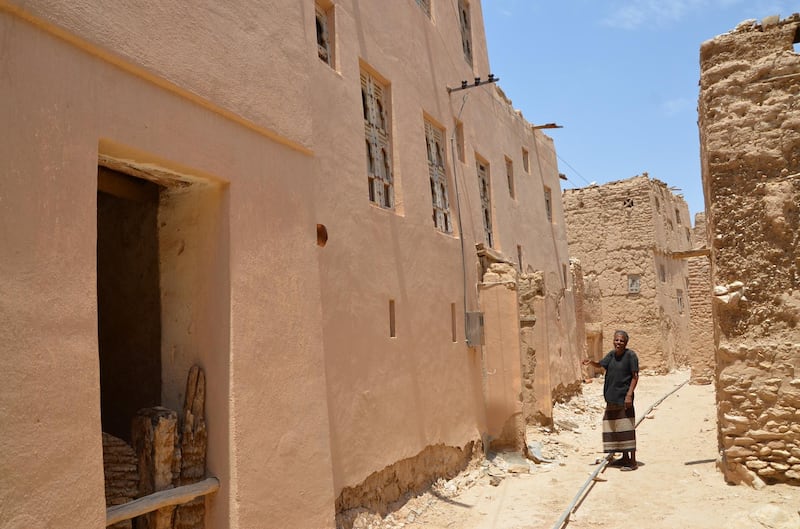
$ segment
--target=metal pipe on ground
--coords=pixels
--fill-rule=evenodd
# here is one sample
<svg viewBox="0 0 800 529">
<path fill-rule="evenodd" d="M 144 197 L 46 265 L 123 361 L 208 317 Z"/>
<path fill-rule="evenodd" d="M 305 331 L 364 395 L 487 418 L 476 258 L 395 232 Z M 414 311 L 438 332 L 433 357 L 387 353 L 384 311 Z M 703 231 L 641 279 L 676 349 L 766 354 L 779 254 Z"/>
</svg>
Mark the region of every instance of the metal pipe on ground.
<svg viewBox="0 0 800 529">
<path fill-rule="evenodd" d="M 589 487 L 594 481 L 601 471 L 605 468 L 612 458 L 613 454 L 607 454 L 600 463 L 595 471 L 591 474 L 587 480 L 579 490 L 577 494 L 559 519 L 553 527 L 553 529 L 561 529 L 568 520 L 570 515 L 574 512 L 575 507 L 582 498 Z M 635 424 L 636 428 L 653 409 L 690 381 L 687 379 L 655 402 L 643 413 Z"/>
</svg>

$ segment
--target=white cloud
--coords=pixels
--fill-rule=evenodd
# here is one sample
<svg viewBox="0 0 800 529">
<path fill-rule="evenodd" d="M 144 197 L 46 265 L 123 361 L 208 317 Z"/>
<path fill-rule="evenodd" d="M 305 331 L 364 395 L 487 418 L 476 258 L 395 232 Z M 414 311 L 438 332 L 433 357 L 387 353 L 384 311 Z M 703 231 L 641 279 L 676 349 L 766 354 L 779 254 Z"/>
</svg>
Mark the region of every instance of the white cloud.
<svg viewBox="0 0 800 529">
<path fill-rule="evenodd" d="M 601 20 L 602 24 L 610 27 L 629 30 L 637 29 L 645 25 L 661 27 L 677 23 L 688 16 L 702 11 L 711 16 L 716 12 L 735 9 L 752 14 L 750 18 L 760 18 L 774 14 L 779 14 L 784 17 L 798 11 L 797 0 L 615 0 L 607 3 L 609 14 Z"/>
<path fill-rule="evenodd" d="M 616 2 L 611 5 L 616 5 L 610 14 L 602 20 L 603 24 L 612 27 L 624 29 L 636 29 L 645 24 L 651 25 L 662 26 L 678 22 L 690 13 L 708 8 L 719 8 L 723 9 L 742 2 L 742 0 L 630 0 L 626 2 Z"/>
</svg>

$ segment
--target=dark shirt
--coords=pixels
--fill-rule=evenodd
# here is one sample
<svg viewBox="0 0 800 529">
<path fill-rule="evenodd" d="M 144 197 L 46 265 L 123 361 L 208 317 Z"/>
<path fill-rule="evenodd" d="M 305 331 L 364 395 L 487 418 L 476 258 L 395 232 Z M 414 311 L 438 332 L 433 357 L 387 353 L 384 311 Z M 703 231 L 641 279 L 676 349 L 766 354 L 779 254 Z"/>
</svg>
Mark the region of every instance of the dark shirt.
<svg viewBox="0 0 800 529">
<path fill-rule="evenodd" d="M 633 378 L 633 374 L 639 372 L 638 358 L 634 350 L 626 349 L 621 356 L 617 358 L 614 350 L 610 351 L 599 363 L 606 371 L 604 385 L 604 397 L 607 403 L 624 405 L 625 397 L 631 384 Z"/>
</svg>

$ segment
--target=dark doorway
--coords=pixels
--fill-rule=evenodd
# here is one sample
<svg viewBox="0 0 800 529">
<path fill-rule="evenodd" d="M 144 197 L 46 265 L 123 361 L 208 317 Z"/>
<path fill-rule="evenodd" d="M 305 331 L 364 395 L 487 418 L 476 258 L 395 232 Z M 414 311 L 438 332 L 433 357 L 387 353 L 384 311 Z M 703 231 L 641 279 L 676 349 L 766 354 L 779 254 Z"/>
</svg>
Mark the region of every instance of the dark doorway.
<svg viewBox="0 0 800 529">
<path fill-rule="evenodd" d="M 159 275 L 158 213 L 160 187 L 156 184 L 100 166 L 98 172 L 97 215 L 97 279 L 99 354 L 101 397 L 101 417 L 103 431 L 130 442 L 131 419 L 140 408 L 156 406 L 161 403 L 161 313 Z"/>
</svg>

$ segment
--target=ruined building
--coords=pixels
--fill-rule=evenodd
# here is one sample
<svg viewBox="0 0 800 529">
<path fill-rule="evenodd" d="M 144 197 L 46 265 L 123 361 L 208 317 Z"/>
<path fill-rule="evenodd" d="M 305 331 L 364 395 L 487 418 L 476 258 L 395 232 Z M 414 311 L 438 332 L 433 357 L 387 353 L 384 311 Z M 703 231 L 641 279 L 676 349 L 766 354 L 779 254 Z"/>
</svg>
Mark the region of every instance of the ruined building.
<svg viewBox="0 0 800 529">
<path fill-rule="evenodd" d="M 690 338 L 688 346 L 688 363 L 691 368 L 690 381 L 695 384 L 713 384 L 715 371 L 712 308 L 711 282 L 709 252 L 707 246 L 707 228 L 705 212 L 695 214 L 695 222 L 692 231 L 692 254 L 687 257 L 689 272 L 689 294 Z"/>
<path fill-rule="evenodd" d="M 642 371 L 663 372 L 686 363 L 689 334 L 689 270 L 683 253 L 691 249 L 691 224 L 687 205 L 683 198 L 672 193 L 663 182 L 650 178 L 646 174 L 602 185 L 564 191 L 563 198 L 570 255 L 580 261 L 584 277 L 584 320 L 586 328 L 587 352 L 592 359 L 598 360 L 610 349 L 613 332 L 618 329 L 625 329 L 631 337 L 630 345 L 638 354 Z"/>
<path fill-rule="evenodd" d="M 266 3 L 176 2 L 150 6 L 140 2 L 0 0 L 0 121 L 3 125 L 0 224 L 0 288 L 3 312 L 0 382 L 0 528 L 105 527 L 108 504 L 185 485 L 176 457 L 160 461 L 161 477 L 135 489 L 136 449 L 150 446 L 129 428 L 139 409 L 155 410 L 142 430 L 167 422 L 175 447 L 187 437 L 207 436 L 205 467 L 191 472 L 218 480 L 220 489 L 203 497 L 205 527 L 333 528 L 354 507 L 380 511 L 403 494 L 460 470 L 475 452 L 491 446 L 520 446 L 523 423 L 551 418 L 553 396 L 576 390 L 583 339 L 578 334 L 555 150 L 551 139 L 524 118 L 491 80 L 479 0 L 428 1 L 280 0 Z M 205 374 L 202 428 L 188 431 L 187 378 L 195 365 Z"/>
<path fill-rule="evenodd" d="M 743 22 L 734 30 L 703 43 L 700 50 L 699 124 L 712 279 L 714 286 L 713 314 L 716 351 L 719 437 L 723 468 L 728 481 L 758 484 L 762 481 L 800 483 L 800 293 L 800 85 L 800 57 L 792 47 L 800 41 L 800 15 L 796 14 L 782 20 L 777 16 Z"/>
</svg>

